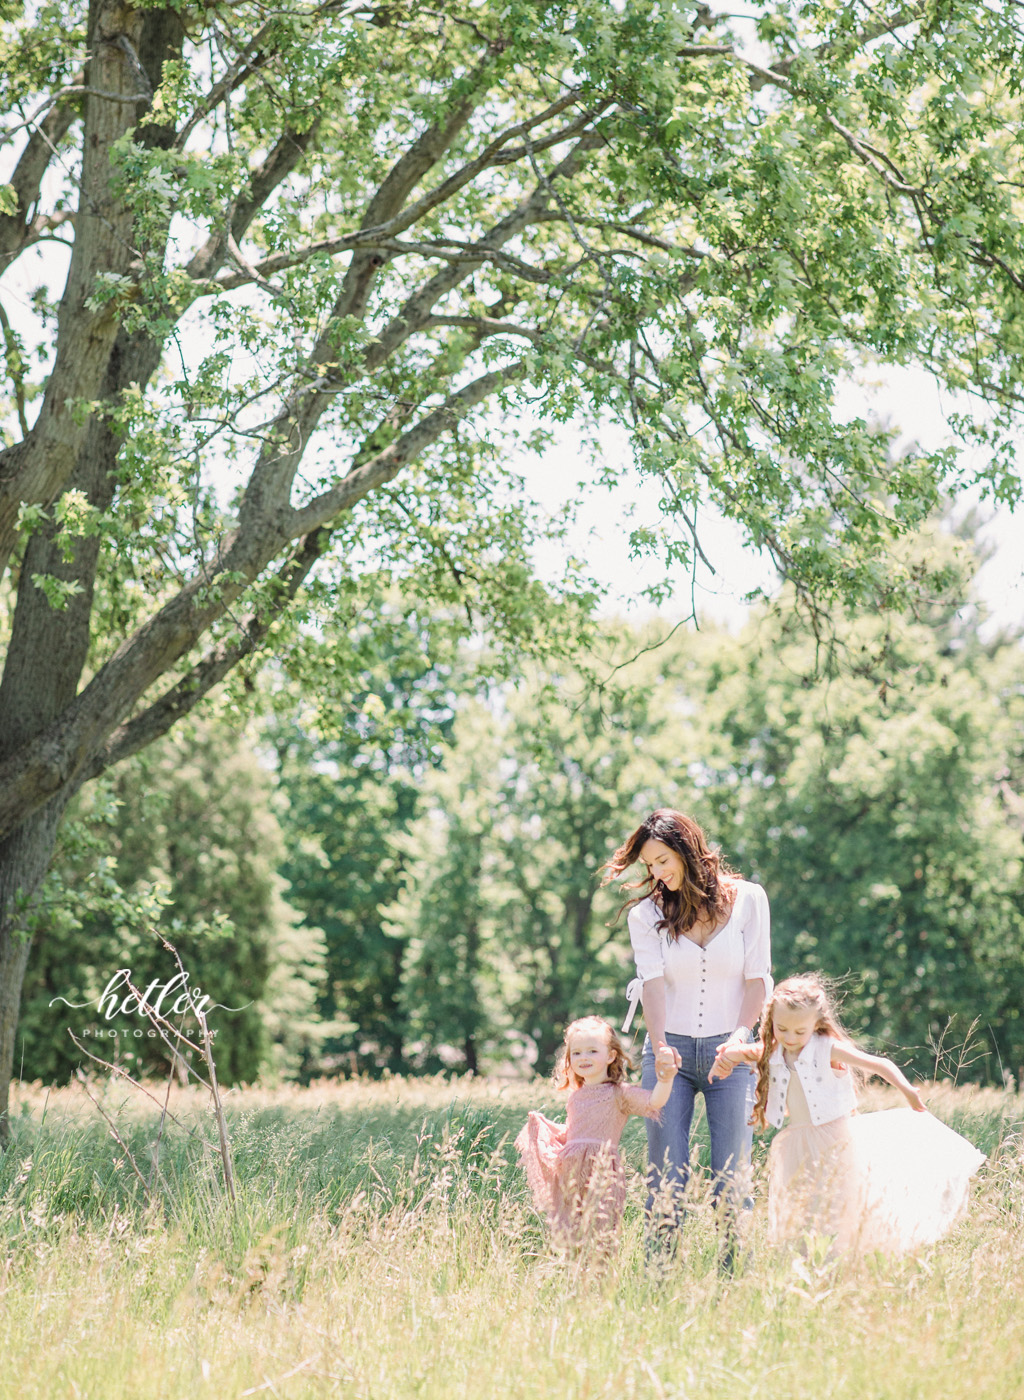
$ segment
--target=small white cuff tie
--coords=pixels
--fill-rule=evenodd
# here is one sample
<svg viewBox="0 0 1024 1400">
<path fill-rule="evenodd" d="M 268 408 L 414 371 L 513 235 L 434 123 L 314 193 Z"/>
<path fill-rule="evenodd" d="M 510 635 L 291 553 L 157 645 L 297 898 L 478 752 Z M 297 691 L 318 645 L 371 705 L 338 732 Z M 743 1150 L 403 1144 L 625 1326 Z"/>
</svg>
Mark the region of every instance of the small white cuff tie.
<svg viewBox="0 0 1024 1400">
<path fill-rule="evenodd" d="M 622 1032 L 628 1032 L 631 1026 L 638 1006 L 641 1000 L 643 981 L 639 976 L 630 981 L 626 989 L 626 994 L 629 1001 L 629 1009 L 622 1026 Z"/>
</svg>

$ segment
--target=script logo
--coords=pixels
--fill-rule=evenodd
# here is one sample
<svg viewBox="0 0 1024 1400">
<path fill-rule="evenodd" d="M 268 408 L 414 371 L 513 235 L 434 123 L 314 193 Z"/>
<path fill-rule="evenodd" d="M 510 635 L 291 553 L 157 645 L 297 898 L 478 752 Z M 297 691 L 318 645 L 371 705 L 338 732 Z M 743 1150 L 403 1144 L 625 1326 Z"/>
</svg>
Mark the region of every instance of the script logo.
<svg viewBox="0 0 1024 1400">
<path fill-rule="evenodd" d="M 232 1008 L 219 1003 L 212 1003 L 209 995 L 203 994 L 199 986 L 189 988 L 190 975 L 182 970 L 164 982 L 154 979 L 142 993 L 134 987 L 130 968 L 121 968 L 111 977 L 95 1004 L 99 1014 L 107 1021 L 118 1015 L 133 1015 L 167 1017 L 192 1012 L 204 1016 L 217 1009 L 235 1012 L 247 1009 L 243 1007 Z M 71 1009 L 82 1009 L 95 1003 L 89 1002 L 73 1003 L 63 996 L 56 996 L 48 1003 L 51 1007 L 57 1002 L 62 1002 Z M 173 1001 L 167 1000 L 175 993 Z"/>
</svg>

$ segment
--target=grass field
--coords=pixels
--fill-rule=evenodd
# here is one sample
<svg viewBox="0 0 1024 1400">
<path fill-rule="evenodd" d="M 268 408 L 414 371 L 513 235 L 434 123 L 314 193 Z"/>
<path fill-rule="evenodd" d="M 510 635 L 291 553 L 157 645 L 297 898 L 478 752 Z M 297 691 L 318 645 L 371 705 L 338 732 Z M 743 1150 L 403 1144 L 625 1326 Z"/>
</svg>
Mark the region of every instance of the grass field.
<svg viewBox="0 0 1024 1400">
<path fill-rule="evenodd" d="M 239 1199 L 232 1208 L 219 1181 L 215 1130 L 204 1093 L 176 1089 L 171 1106 L 182 1122 L 165 1130 L 150 1195 L 102 1118 L 80 1089 L 16 1091 L 12 1145 L 0 1164 L 0 1398 L 134 1400 L 265 1396 L 514 1400 L 518 1397 L 650 1397 L 654 1400 L 729 1400 L 755 1391 L 767 1397 L 863 1397 L 867 1400 L 1003 1400 L 1024 1395 L 1024 1095 L 938 1087 L 927 1096 L 932 1109 L 991 1155 L 977 1178 L 969 1216 L 946 1241 L 910 1259 L 840 1268 L 773 1254 L 764 1247 L 764 1181 L 760 1177 L 748 1251 L 735 1277 L 719 1271 L 713 1221 L 698 1196 L 677 1260 L 657 1271 L 644 1262 L 639 1174 L 631 1184 L 621 1254 L 600 1274 L 554 1256 L 530 1207 L 510 1142 L 531 1106 L 561 1114 L 557 1097 L 542 1086 L 397 1080 L 229 1093 L 227 1103 Z M 106 1087 L 102 1101 L 144 1179 L 151 1177 L 159 1111 L 129 1088 Z M 631 1164 L 644 1165 L 643 1126 L 633 1120 L 623 1144 Z M 864 1095 L 867 1109 L 891 1102 L 879 1091 Z"/>
</svg>

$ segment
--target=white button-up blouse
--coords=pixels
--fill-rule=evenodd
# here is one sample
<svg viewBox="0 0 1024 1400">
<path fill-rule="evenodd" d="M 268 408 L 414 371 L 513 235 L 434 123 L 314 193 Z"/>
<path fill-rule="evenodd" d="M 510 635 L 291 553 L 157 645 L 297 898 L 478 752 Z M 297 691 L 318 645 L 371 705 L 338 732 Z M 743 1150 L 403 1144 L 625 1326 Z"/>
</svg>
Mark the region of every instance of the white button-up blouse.
<svg viewBox="0 0 1024 1400">
<path fill-rule="evenodd" d="M 628 925 L 638 976 L 645 981 L 664 976 L 666 993 L 666 1033 L 703 1037 L 729 1035 L 738 1025 L 746 981 L 760 979 L 764 983 L 766 997 L 771 994 L 770 917 L 767 895 L 761 886 L 738 879 L 735 898 L 728 921 L 703 949 L 685 936 L 674 940 L 656 928 L 663 915 L 650 896 L 630 908 Z"/>
</svg>

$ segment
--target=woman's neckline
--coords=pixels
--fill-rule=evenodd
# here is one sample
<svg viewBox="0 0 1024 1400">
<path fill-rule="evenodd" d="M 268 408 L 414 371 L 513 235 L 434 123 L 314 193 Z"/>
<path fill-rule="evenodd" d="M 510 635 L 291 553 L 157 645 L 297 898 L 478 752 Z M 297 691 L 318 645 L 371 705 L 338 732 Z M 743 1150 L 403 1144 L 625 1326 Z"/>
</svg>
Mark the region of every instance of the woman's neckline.
<svg viewBox="0 0 1024 1400">
<path fill-rule="evenodd" d="M 691 936 L 690 930 L 680 933 L 679 940 L 684 940 L 702 951 L 706 951 L 709 946 L 721 935 L 730 923 L 734 914 L 739 891 L 739 880 L 730 883 L 729 887 L 732 892 L 732 900 L 729 909 L 722 922 L 716 926 L 709 936 L 702 940 Z"/>
</svg>

